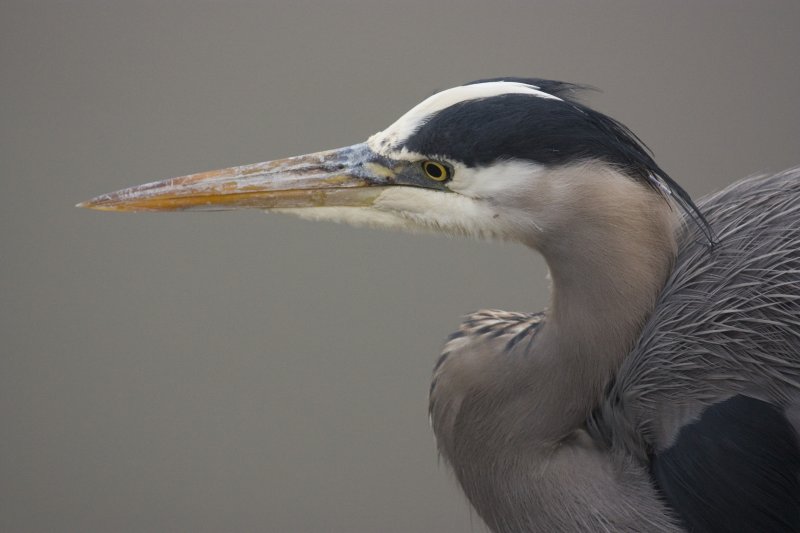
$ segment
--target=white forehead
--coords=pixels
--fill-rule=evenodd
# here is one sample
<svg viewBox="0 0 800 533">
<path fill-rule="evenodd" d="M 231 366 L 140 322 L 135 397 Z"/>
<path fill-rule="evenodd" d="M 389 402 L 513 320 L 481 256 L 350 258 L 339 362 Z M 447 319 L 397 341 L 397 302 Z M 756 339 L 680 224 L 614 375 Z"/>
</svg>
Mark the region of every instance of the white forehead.
<svg viewBox="0 0 800 533">
<path fill-rule="evenodd" d="M 370 148 L 377 152 L 385 152 L 412 135 L 432 115 L 455 104 L 466 101 L 508 94 L 526 94 L 547 99 L 561 100 L 560 98 L 542 91 L 536 86 L 517 82 L 493 81 L 451 88 L 435 94 L 415 106 L 387 128 L 371 137 L 368 141 Z"/>
</svg>

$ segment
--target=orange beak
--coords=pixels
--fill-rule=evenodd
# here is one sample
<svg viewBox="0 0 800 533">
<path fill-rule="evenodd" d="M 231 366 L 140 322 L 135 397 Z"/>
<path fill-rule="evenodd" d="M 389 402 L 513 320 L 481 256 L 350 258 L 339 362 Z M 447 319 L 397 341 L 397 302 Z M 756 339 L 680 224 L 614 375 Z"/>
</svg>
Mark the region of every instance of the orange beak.
<svg viewBox="0 0 800 533">
<path fill-rule="evenodd" d="M 154 211 L 260 209 L 337 206 L 367 207 L 371 205 L 385 187 L 395 184 L 396 173 L 389 165 L 393 163 L 372 151 L 363 143 L 347 147 L 278 160 L 194 174 L 141 185 L 98 196 L 77 205 L 81 207 L 109 211 Z"/>
</svg>

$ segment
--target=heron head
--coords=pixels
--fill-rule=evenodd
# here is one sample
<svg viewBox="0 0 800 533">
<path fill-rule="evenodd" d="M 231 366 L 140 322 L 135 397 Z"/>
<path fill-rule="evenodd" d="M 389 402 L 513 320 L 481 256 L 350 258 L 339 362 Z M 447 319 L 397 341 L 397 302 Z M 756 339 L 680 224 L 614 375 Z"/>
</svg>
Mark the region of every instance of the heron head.
<svg viewBox="0 0 800 533">
<path fill-rule="evenodd" d="M 521 241 L 535 246 L 564 223 L 570 200 L 592 202 L 592 195 L 624 195 L 625 188 L 635 187 L 684 199 L 693 207 L 686 194 L 658 167 L 635 136 L 618 122 L 575 101 L 577 86 L 561 82 L 535 79 L 504 78 L 482 80 L 436 93 L 410 110 L 387 128 L 356 145 L 296 157 L 190 175 L 137 186 L 93 198 L 79 206 L 102 210 L 131 211 L 217 210 L 254 208 L 293 214 L 306 218 L 412 230 L 429 230 L 462 235 Z"/>
</svg>

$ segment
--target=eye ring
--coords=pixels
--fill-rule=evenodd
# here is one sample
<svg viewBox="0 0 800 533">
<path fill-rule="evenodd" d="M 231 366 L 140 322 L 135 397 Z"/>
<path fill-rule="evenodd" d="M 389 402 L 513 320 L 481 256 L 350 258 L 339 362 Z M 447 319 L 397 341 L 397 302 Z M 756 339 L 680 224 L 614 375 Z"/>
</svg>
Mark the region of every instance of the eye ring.
<svg viewBox="0 0 800 533">
<path fill-rule="evenodd" d="M 440 162 L 432 160 L 424 160 L 421 165 L 423 171 L 426 177 L 437 182 L 443 182 L 448 180 L 451 176 L 451 171 L 448 166 Z"/>
</svg>

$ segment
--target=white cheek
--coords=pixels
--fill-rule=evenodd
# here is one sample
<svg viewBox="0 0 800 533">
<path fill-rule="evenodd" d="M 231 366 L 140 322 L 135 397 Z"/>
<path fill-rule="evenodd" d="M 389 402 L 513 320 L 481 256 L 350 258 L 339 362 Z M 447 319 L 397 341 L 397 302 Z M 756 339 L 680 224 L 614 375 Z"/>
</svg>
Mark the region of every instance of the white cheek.
<svg viewBox="0 0 800 533">
<path fill-rule="evenodd" d="M 387 187 L 374 201 L 371 207 L 327 207 L 276 209 L 270 211 L 290 214 L 306 219 L 347 223 L 352 225 L 394 229 L 416 232 L 435 232 L 477 238 L 519 241 L 528 243 L 542 232 L 542 221 L 531 215 L 531 199 L 540 196 L 544 167 L 529 162 L 508 161 L 485 168 L 468 168 L 458 164 L 454 165 L 454 178 L 447 184 L 453 193 L 408 186 Z"/>
<path fill-rule="evenodd" d="M 441 192 L 410 187 L 387 188 L 374 202 L 374 209 L 396 213 L 409 221 L 412 227 L 443 232 L 453 235 L 510 240 L 516 240 L 524 234 L 524 230 L 530 231 L 520 213 L 510 210 L 502 209 L 487 202 L 474 200 L 456 193 Z"/>
<path fill-rule="evenodd" d="M 508 200 L 519 199 L 523 204 L 526 196 L 532 194 L 546 171 L 544 166 L 532 162 L 515 160 L 509 160 L 504 162 L 494 164 L 489 167 L 470 168 L 459 164 L 454 165 L 454 176 L 448 187 L 452 190 L 469 197 L 476 198 L 487 198 Z"/>
</svg>

